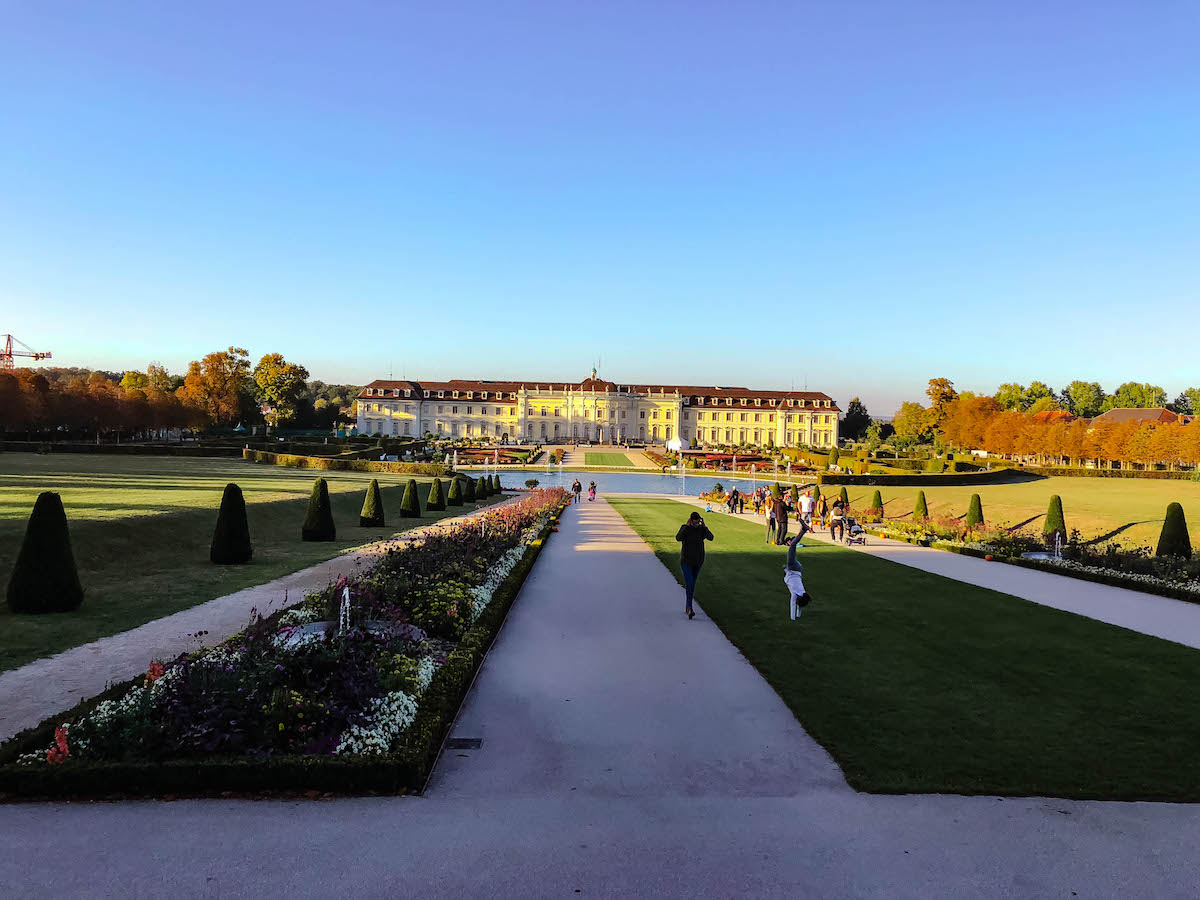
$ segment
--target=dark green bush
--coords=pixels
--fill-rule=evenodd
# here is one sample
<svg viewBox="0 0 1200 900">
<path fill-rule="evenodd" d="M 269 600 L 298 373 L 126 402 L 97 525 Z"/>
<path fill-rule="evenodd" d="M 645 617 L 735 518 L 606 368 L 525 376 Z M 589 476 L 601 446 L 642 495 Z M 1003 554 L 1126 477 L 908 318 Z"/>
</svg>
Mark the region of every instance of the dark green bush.
<svg viewBox="0 0 1200 900">
<path fill-rule="evenodd" d="M 839 498 L 842 502 L 844 506 L 849 506 L 849 501 L 847 489 L 843 486 L 840 490 L 839 494 Z"/>
<path fill-rule="evenodd" d="M 972 494 L 965 520 L 965 524 L 967 528 L 974 528 L 984 524 L 984 520 L 980 498 L 978 494 Z"/>
<path fill-rule="evenodd" d="M 875 490 L 872 496 L 870 507 L 870 509 L 883 511 L 883 502 L 880 490 Z"/>
<path fill-rule="evenodd" d="M 360 527 L 381 527 L 385 525 L 385 519 L 383 503 L 377 479 L 372 479 L 366 493 L 363 506 L 360 512 Z"/>
<path fill-rule="evenodd" d="M 420 503 L 418 492 L 418 486 L 415 479 L 409 479 L 400 505 L 399 514 L 401 518 L 420 518 L 421 514 Z"/>
<path fill-rule="evenodd" d="M 936 474 L 940 474 L 946 469 L 946 462 L 943 460 L 934 458 L 924 462 L 924 471 L 928 473 Z"/>
<path fill-rule="evenodd" d="M 476 484 L 476 494 L 477 500 L 487 499 L 491 494 L 490 481 L 489 476 L 480 476 Z"/>
<path fill-rule="evenodd" d="M 476 500 L 476 491 L 474 479 L 468 476 L 461 477 L 461 485 L 460 489 L 464 503 L 474 503 Z"/>
<path fill-rule="evenodd" d="M 225 565 L 246 563 L 252 559 L 252 548 L 243 493 L 237 484 L 231 483 L 225 486 L 210 549 L 210 559 L 212 563 Z"/>
<path fill-rule="evenodd" d="M 929 513 L 925 495 L 923 490 L 918 492 L 914 510 L 914 519 L 924 519 L 929 517 Z"/>
<path fill-rule="evenodd" d="M 493 474 L 491 477 L 491 487 L 493 495 L 501 493 L 502 488 L 498 474 Z"/>
<path fill-rule="evenodd" d="M 1167 509 L 1162 530 L 1155 554 L 1160 557 L 1179 557 L 1191 559 L 1192 551 L 1188 529 L 1183 509 L 1180 503 L 1172 502 Z"/>
<path fill-rule="evenodd" d="M 302 540 L 307 541 L 336 541 L 336 529 L 333 520 L 326 479 L 318 477 L 314 483 L 302 529 Z"/>
<path fill-rule="evenodd" d="M 838 463 L 840 456 L 840 452 L 837 447 L 830 449 L 827 459 L 827 465 L 832 466 Z"/>
<path fill-rule="evenodd" d="M 1059 535 L 1065 544 L 1068 536 L 1065 525 L 1062 503 L 1059 495 L 1053 495 L 1050 499 L 1043 530 L 1043 534 L 1048 543 L 1053 541 L 1055 533 Z"/>
<path fill-rule="evenodd" d="M 442 482 L 440 478 L 435 478 L 430 488 L 426 502 L 426 509 L 429 511 L 444 511 L 447 505 L 443 490 Z"/>
<path fill-rule="evenodd" d="M 771 489 L 772 498 L 779 499 L 783 497 L 783 491 L 779 482 L 775 483 Z"/>
<path fill-rule="evenodd" d="M 52 492 L 42 492 L 36 500 L 7 588 L 7 603 L 17 613 L 41 613 L 71 611 L 81 604 L 84 592 L 78 576 L 71 545 L 68 523 L 60 495 Z"/>
<path fill-rule="evenodd" d="M 463 504 L 463 499 L 461 483 L 462 479 L 456 476 L 451 480 L 450 487 L 446 496 L 446 506 L 461 507 Z"/>
<path fill-rule="evenodd" d="M 821 496 L 821 490 L 819 485 L 815 485 L 813 489 L 812 496 L 813 496 L 814 506 Z"/>
</svg>

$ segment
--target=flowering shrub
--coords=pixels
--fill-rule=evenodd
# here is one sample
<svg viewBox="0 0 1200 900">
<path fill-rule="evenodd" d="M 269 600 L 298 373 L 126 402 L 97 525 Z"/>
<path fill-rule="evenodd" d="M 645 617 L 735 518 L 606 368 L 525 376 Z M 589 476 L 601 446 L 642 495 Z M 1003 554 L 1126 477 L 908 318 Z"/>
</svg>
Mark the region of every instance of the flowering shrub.
<svg viewBox="0 0 1200 900">
<path fill-rule="evenodd" d="M 267 620 L 258 615 L 247 629 L 215 648 L 148 665 L 147 673 L 120 696 L 99 702 L 86 714 L 58 725 L 51 747 L 18 757 L 21 763 L 67 765 L 75 761 L 148 761 L 317 754 L 376 755 L 393 753 L 446 659 L 446 641 L 458 639 L 486 608 L 565 494 L 562 489 L 535 492 L 512 504 L 449 527 L 431 529 L 423 537 L 387 554 L 373 569 L 308 596 L 302 603 Z M 348 590 L 350 601 L 348 617 L 341 606 Z"/>
</svg>

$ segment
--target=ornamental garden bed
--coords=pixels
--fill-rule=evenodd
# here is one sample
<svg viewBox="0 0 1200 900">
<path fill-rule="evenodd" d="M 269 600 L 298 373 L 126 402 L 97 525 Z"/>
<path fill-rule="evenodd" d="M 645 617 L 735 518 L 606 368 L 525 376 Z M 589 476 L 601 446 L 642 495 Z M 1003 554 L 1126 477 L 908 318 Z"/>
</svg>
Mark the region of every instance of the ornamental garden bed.
<svg viewBox="0 0 1200 900">
<path fill-rule="evenodd" d="M 252 622 L 245 631 L 214 647 L 166 661 L 150 661 L 146 674 L 114 687 L 0 744 L 0 796 L 7 798 L 131 795 L 199 796 L 229 793 L 419 793 L 439 753 L 441 742 L 510 606 L 565 504 L 564 490 L 535 491 L 510 505 L 426 535 L 422 540 L 388 553 L 373 569 L 306 597 L 302 603 Z"/>
</svg>

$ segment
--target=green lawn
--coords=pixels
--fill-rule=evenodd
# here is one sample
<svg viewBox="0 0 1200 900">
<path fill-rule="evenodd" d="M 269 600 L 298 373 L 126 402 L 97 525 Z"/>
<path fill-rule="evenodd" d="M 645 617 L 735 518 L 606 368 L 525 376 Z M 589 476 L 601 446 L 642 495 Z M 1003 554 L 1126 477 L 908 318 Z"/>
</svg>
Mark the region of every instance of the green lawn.
<svg viewBox="0 0 1200 900">
<path fill-rule="evenodd" d="M 1200 708 L 1188 701 L 1200 680 L 1199 651 L 834 546 L 818 544 L 802 551 L 805 584 L 815 599 L 796 623 L 789 621 L 782 572 L 785 550 L 765 545 L 762 526 L 713 514 L 707 520 L 715 535 L 697 590 L 697 602 L 778 692 L 811 735 L 833 755 L 855 789 L 877 792 L 938 792 L 1200 801 Z M 679 579 L 677 529 L 693 508 L 673 500 L 609 500 Z"/>
<path fill-rule="evenodd" d="M 228 459 L 188 459 L 161 457 L 118 457 L 69 454 L 42 456 L 12 452 L 0 454 L 0 581 L 5 587 L 34 501 L 40 490 L 60 491 L 69 517 L 74 552 L 86 593 L 83 605 L 74 613 L 35 616 L 14 614 L 0 603 L 0 671 L 146 622 L 241 589 L 266 582 L 333 557 L 351 548 L 463 510 L 453 508 L 446 513 L 427 513 L 420 521 L 396 518 L 407 477 L 379 475 L 388 528 L 359 528 L 358 519 L 370 473 L 300 471 Z M 254 560 L 245 566 L 214 566 L 207 557 L 223 486 L 232 480 L 244 490 L 254 550 Z M 299 537 L 312 483 L 318 474 L 327 478 L 338 535 L 336 543 L 304 543 Z M 423 504 L 431 479 L 421 479 Z"/>
<path fill-rule="evenodd" d="M 585 465 L 602 467 L 606 466 L 619 467 L 632 467 L 633 463 L 625 454 L 616 452 L 585 452 Z"/>
<path fill-rule="evenodd" d="M 880 487 L 887 518 L 911 517 L 917 491 L 924 488 L 931 516 L 964 516 L 972 493 L 980 493 L 985 519 L 1010 526 L 1025 523 L 1027 528 L 1040 531 L 1051 495 L 1061 495 L 1068 530 L 1077 528 L 1086 540 L 1116 532 L 1115 539 L 1131 546 L 1156 546 L 1167 506 L 1172 502 L 1181 502 L 1187 515 L 1193 545 L 1200 546 L 1200 482 L 1172 480 L 1052 477 L 1023 483 L 954 487 Z M 866 508 L 876 488 L 867 486 L 846 486 L 854 508 Z M 835 493 L 841 488 L 831 485 L 821 490 Z"/>
</svg>

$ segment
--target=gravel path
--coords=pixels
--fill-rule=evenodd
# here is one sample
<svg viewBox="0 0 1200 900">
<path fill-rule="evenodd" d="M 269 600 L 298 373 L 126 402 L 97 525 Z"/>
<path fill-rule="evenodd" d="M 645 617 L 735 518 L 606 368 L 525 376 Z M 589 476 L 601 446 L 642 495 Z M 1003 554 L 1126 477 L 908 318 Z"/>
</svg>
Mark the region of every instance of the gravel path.
<svg viewBox="0 0 1200 900">
<path fill-rule="evenodd" d="M 104 690 L 109 684 L 126 680 L 145 670 L 152 659 L 173 659 L 177 654 L 213 645 L 245 628 L 254 610 L 264 615 L 300 601 L 305 594 L 367 566 L 390 548 L 399 547 L 426 532 L 495 508 L 495 504 L 464 516 L 443 519 L 390 540 L 368 544 L 327 561 L 261 585 L 247 588 L 150 622 L 130 630 L 94 641 L 0 674 L 0 742 Z"/>
</svg>

